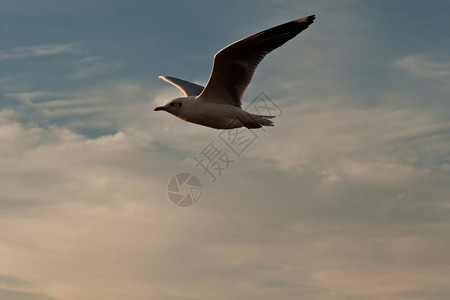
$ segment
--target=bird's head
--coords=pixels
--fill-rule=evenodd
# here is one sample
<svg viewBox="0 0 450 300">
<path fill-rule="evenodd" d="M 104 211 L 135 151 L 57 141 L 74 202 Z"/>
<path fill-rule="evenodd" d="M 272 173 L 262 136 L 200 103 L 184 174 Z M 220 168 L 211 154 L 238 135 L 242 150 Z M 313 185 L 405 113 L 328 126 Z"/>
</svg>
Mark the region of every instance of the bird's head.
<svg viewBox="0 0 450 300">
<path fill-rule="evenodd" d="M 182 98 L 177 98 L 170 101 L 163 106 L 160 106 L 155 108 L 154 111 L 165 111 L 170 113 L 176 116 L 179 116 L 181 111 L 186 103 L 185 102 L 186 99 Z"/>
</svg>

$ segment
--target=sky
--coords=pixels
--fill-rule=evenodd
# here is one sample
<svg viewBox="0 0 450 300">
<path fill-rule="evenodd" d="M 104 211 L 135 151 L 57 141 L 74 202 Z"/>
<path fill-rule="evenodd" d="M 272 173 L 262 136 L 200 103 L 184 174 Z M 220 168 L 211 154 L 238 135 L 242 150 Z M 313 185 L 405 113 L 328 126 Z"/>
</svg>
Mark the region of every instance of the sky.
<svg viewBox="0 0 450 300">
<path fill-rule="evenodd" d="M 0 299 L 18 300 L 263 299 L 450 299 L 450 293 L 450 69 L 450 1 L 238 1 L 50 1 L 0 0 L 0 233 Z M 213 54 L 230 43 L 273 26 L 314 14 L 317 20 L 304 32 L 267 56 L 259 66 L 243 98 L 244 107 L 262 95 L 278 109 L 274 127 L 243 132 L 253 141 L 237 155 L 224 143 L 228 133 L 184 122 L 153 108 L 183 94 L 157 77 L 164 74 L 205 85 L 211 70 Z M 202 184 L 201 196 L 193 206 L 182 208 L 171 203 L 167 192 L 169 180 L 181 172 L 196 176 Z M 232 161 L 213 181 L 195 160 L 213 145 Z M 185 185 L 179 193 L 188 193 Z"/>
</svg>

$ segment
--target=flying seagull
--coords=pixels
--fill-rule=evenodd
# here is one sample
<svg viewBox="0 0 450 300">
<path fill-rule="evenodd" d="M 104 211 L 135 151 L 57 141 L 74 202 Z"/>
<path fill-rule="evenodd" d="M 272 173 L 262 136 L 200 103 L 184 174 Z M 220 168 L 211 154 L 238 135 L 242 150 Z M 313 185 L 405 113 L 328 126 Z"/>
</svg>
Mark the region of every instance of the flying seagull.
<svg viewBox="0 0 450 300">
<path fill-rule="evenodd" d="M 242 39 L 231 44 L 216 53 L 211 74 L 206 87 L 169 76 L 158 76 L 162 79 L 174 85 L 184 93 L 185 97 L 180 97 L 172 100 L 163 106 L 155 107 L 155 111 L 166 111 L 183 120 L 205 126 L 218 129 L 229 129 L 242 127 L 251 128 L 259 128 L 263 126 L 273 126 L 273 122 L 270 120 L 273 116 L 251 114 L 241 109 L 241 99 L 247 86 L 250 82 L 256 68 L 260 61 L 270 52 L 293 38 L 313 23 L 316 16 L 312 15 L 304 18 L 295 20 L 269 29 Z"/>
</svg>

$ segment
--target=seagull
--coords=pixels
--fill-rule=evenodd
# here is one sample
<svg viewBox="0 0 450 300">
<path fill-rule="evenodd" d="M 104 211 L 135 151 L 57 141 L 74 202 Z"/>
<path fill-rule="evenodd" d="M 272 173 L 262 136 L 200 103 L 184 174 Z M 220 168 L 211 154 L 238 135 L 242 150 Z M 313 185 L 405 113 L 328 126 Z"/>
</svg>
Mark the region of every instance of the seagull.
<svg viewBox="0 0 450 300">
<path fill-rule="evenodd" d="M 153 111 L 165 111 L 185 121 L 217 129 L 230 129 L 244 127 L 251 129 L 274 125 L 271 119 L 275 116 L 252 114 L 241 109 L 241 99 L 251 79 L 258 64 L 267 54 L 296 36 L 314 22 L 315 16 L 311 16 L 291 21 L 250 36 L 232 43 L 215 54 L 212 71 L 206 87 L 180 79 L 168 76 L 158 76 L 160 78 L 181 90 L 185 96 L 173 99 L 163 106 L 156 107 Z"/>
</svg>

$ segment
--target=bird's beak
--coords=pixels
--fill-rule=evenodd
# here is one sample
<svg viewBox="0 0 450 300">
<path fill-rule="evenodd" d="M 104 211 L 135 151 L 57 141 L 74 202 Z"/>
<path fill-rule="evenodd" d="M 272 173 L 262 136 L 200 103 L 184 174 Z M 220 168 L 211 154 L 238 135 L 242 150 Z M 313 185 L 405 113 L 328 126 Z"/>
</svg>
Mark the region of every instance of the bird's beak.
<svg viewBox="0 0 450 300">
<path fill-rule="evenodd" d="M 158 107 L 157 107 L 153 110 L 155 111 L 166 110 L 166 107 L 164 106 L 160 106 Z"/>
</svg>

